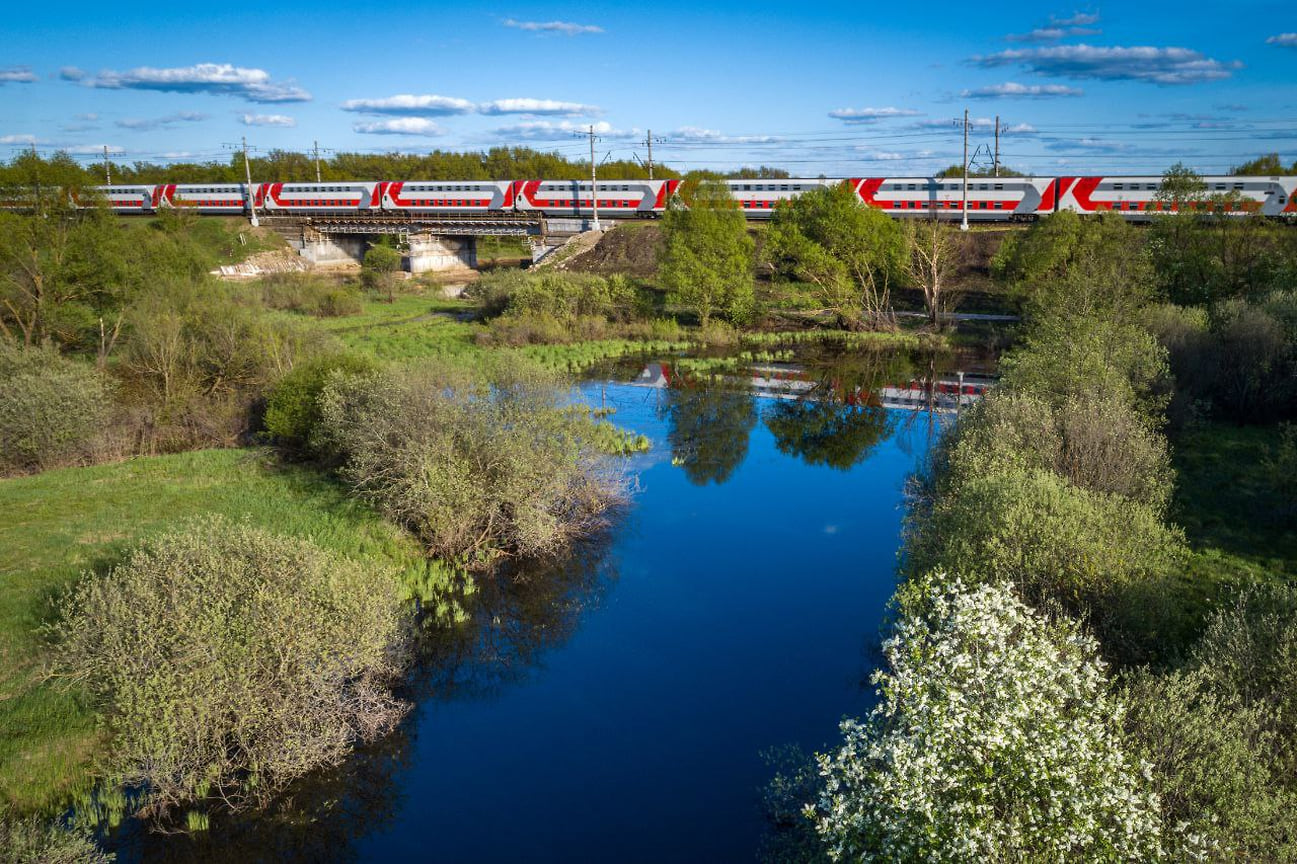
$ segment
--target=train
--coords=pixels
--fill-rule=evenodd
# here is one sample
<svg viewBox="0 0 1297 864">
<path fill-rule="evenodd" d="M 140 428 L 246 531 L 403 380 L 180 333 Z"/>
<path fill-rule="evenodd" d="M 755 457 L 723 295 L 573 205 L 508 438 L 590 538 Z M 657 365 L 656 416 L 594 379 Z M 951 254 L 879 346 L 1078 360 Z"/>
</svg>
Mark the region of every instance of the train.
<svg viewBox="0 0 1297 864">
<path fill-rule="evenodd" d="M 153 214 L 166 209 L 189 210 L 206 215 L 297 215 L 321 217 L 387 213 L 420 216 L 449 216 L 534 213 L 550 217 L 590 218 L 594 211 L 591 181 L 530 180 L 504 181 L 365 181 L 126 185 L 95 187 L 95 191 L 119 214 Z M 900 218 L 934 218 L 983 222 L 1032 220 L 1063 209 L 1080 213 L 1112 212 L 1130 220 L 1146 221 L 1179 208 L 1159 197 L 1163 179 L 1158 176 L 1058 176 L 1038 177 L 969 178 L 966 191 L 963 179 L 926 177 L 737 179 L 724 181 L 747 218 L 770 219 L 779 203 L 816 188 L 847 184 L 862 203 Z M 1297 217 L 1297 176 L 1203 176 L 1207 195 L 1230 201 L 1230 214 Z M 600 180 L 597 185 L 597 210 L 603 218 L 652 218 L 662 215 L 679 190 L 680 180 Z"/>
</svg>

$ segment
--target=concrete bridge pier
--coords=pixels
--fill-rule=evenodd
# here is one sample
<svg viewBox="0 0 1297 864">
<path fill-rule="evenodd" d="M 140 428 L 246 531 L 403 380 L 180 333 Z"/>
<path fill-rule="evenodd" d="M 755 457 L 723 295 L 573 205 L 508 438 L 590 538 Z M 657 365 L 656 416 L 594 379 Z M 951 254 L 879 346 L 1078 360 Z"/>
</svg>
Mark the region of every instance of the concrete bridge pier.
<svg viewBox="0 0 1297 864">
<path fill-rule="evenodd" d="M 369 246 L 368 238 L 363 235 L 329 235 L 313 232 L 309 236 L 303 236 L 299 242 L 291 244 L 297 246 L 299 254 L 313 265 L 323 267 L 342 265 L 360 265 Z"/>
<path fill-rule="evenodd" d="M 407 269 L 412 274 L 441 271 L 476 269 L 478 262 L 475 236 L 452 237 L 423 233 L 413 233 L 408 236 Z"/>
</svg>

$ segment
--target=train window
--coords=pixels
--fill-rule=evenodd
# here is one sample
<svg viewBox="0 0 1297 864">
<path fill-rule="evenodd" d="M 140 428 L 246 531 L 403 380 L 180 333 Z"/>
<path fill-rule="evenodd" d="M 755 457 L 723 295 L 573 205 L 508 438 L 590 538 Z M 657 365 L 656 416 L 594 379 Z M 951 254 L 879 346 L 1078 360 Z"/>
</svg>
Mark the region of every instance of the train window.
<svg viewBox="0 0 1297 864">
<path fill-rule="evenodd" d="M 1216 184 L 1215 188 L 1218 190 L 1222 191 L 1226 189 L 1226 184 L 1220 183 L 1222 184 Z"/>
<path fill-rule="evenodd" d="M 1003 190 L 1005 185 L 1001 183 L 997 183 L 993 185 L 995 190 Z M 1120 188 L 1120 183 L 1119 185 L 1115 188 Z"/>
<path fill-rule="evenodd" d="M 1123 184 L 1119 183 L 1113 183 L 1112 187 L 1114 191 L 1119 191 L 1123 190 Z"/>
<path fill-rule="evenodd" d="M 1235 183 L 1234 185 L 1234 189 L 1237 190 L 1243 190 L 1244 188 L 1244 184 L 1242 183 Z"/>
</svg>

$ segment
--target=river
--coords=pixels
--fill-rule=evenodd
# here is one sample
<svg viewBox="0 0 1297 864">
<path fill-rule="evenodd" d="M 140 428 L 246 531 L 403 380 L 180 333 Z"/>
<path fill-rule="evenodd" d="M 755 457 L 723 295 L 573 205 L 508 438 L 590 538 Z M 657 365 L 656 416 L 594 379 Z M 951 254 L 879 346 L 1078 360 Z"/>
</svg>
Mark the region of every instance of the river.
<svg viewBox="0 0 1297 864">
<path fill-rule="evenodd" d="M 468 632 L 432 641 L 418 688 L 418 705 L 403 729 L 343 768 L 307 783 L 273 813 L 218 825 L 197 841 L 124 834 L 123 860 L 596 861 L 634 862 L 755 860 L 767 827 L 758 796 L 773 771 L 761 755 L 767 748 L 796 745 L 809 753 L 833 743 L 841 717 L 866 713 L 885 605 L 894 589 L 905 480 L 928 450 L 941 420 L 931 412 L 884 408 L 880 399 L 842 388 L 840 371 L 810 374 L 763 367 L 751 373 L 765 391 L 673 373 L 670 362 L 583 385 L 588 403 L 613 409 L 612 420 L 651 439 L 651 450 L 628 461 L 636 486 L 632 505 L 603 541 L 590 544 L 577 561 L 477 595 Z M 885 373 L 902 380 L 923 363 L 888 356 Z"/>
</svg>

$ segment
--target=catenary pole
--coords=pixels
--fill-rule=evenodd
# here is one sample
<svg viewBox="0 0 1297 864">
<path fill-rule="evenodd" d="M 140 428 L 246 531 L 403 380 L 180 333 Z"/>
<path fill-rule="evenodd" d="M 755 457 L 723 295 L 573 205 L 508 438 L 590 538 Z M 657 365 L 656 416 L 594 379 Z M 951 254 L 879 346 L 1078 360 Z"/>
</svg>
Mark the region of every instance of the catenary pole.
<svg viewBox="0 0 1297 864">
<path fill-rule="evenodd" d="M 259 221 L 256 212 L 256 199 L 252 184 L 250 173 L 250 164 L 246 136 L 242 136 L 242 146 L 245 165 L 245 174 L 249 198 L 250 216 L 250 222 L 253 227 L 258 227 Z"/>
<path fill-rule="evenodd" d="M 1000 135 L 1000 117 L 996 114 L 995 123 L 995 149 L 993 161 L 994 175 L 997 179 L 1000 175 L 999 143 Z"/>
<path fill-rule="evenodd" d="M 963 122 L 963 186 L 961 230 L 968 230 L 969 226 L 967 212 L 968 206 L 968 110 L 965 108 Z"/>
<path fill-rule="evenodd" d="M 593 229 L 595 231 L 601 230 L 598 212 L 597 185 L 597 176 L 594 145 L 595 143 L 595 137 L 593 123 L 589 127 L 589 138 L 590 154 L 592 187 Z"/>
</svg>

